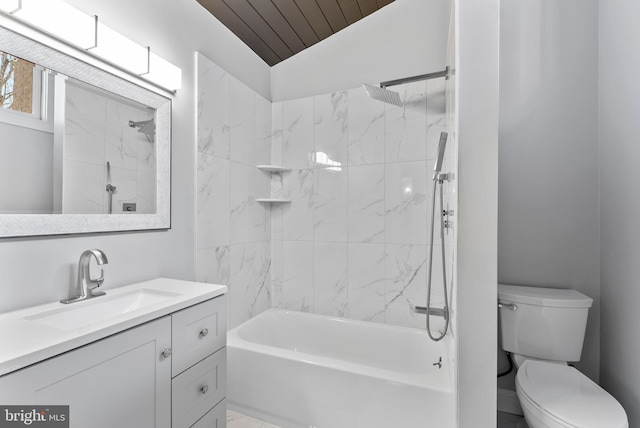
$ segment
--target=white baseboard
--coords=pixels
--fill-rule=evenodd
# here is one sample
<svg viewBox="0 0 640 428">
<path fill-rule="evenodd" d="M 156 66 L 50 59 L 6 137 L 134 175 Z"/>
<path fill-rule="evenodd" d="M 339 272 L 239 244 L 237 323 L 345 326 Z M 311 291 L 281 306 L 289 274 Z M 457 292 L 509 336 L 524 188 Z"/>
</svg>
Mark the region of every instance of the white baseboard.
<svg viewBox="0 0 640 428">
<path fill-rule="evenodd" d="M 518 399 L 516 392 L 511 390 L 499 388 L 497 390 L 497 411 L 518 415 L 524 415 Z"/>
</svg>

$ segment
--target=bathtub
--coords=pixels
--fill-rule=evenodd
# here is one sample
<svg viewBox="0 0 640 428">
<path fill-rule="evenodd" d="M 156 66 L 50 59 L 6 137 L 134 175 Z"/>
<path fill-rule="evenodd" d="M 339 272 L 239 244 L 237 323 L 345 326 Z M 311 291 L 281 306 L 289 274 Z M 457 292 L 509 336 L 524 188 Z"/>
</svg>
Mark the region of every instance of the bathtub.
<svg viewBox="0 0 640 428">
<path fill-rule="evenodd" d="M 450 357 L 446 340 L 437 343 L 430 340 L 424 330 L 383 325 L 290 311 L 270 309 L 230 331 L 227 336 L 228 368 L 227 398 L 228 408 L 286 428 L 303 427 L 336 428 L 391 428 L 433 427 L 444 428 L 453 426 L 453 399 Z"/>
</svg>

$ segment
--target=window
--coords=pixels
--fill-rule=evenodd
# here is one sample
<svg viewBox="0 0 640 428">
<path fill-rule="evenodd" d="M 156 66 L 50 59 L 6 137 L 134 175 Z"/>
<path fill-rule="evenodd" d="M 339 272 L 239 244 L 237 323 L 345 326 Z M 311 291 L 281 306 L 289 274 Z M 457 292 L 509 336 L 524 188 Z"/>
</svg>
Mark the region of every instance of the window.
<svg viewBox="0 0 640 428">
<path fill-rule="evenodd" d="M 48 132 L 52 132 L 52 124 L 49 107 L 51 99 L 48 93 L 49 89 L 48 79 L 50 73 L 42 67 L 28 61 L 5 52 L 0 51 L 0 121 L 9 124 Z"/>
<path fill-rule="evenodd" d="M 28 114 L 33 114 L 33 90 L 34 72 L 35 64 L 3 52 L 0 52 L 0 100 L 3 108 Z"/>
</svg>

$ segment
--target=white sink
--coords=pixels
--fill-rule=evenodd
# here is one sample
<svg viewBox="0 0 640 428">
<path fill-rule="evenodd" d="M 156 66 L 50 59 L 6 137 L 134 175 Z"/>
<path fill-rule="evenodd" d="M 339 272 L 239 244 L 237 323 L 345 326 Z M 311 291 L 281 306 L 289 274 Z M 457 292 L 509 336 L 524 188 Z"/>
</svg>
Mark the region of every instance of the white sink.
<svg viewBox="0 0 640 428">
<path fill-rule="evenodd" d="M 63 330 L 74 330 L 100 323 L 127 313 L 159 303 L 180 295 L 180 293 L 171 292 L 145 288 L 141 288 L 124 293 L 103 296 L 80 302 L 72 303 L 60 308 L 28 316 L 24 319 L 43 325 Z"/>
</svg>

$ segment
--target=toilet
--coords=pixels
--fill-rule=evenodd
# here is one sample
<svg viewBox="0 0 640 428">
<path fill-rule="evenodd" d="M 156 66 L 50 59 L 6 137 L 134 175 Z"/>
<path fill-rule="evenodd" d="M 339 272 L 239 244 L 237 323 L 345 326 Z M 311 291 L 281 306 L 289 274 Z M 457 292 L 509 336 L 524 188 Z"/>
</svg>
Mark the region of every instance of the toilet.
<svg viewBox="0 0 640 428">
<path fill-rule="evenodd" d="M 526 421 L 530 428 L 628 428 L 628 420 L 624 409 L 609 393 L 568 363 L 580 360 L 589 309 L 593 303 L 592 299 L 576 290 L 518 286 L 498 284 L 498 297 L 502 345 L 504 350 L 512 353 L 512 359 L 517 370 L 516 379 L 516 390 Z"/>
</svg>

